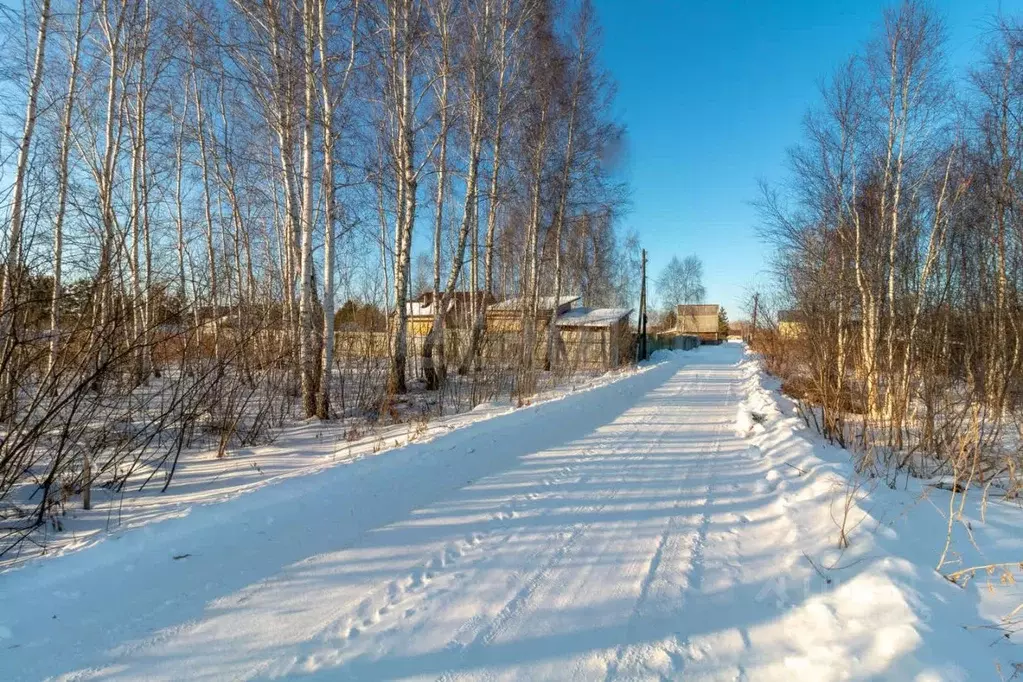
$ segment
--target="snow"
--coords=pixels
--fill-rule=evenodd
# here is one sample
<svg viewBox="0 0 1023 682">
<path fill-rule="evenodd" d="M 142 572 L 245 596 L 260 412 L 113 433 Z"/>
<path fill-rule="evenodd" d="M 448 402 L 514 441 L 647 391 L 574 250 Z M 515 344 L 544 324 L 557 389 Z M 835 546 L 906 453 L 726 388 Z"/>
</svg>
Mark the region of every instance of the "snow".
<svg viewBox="0 0 1023 682">
<path fill-rule="evenodd" d="M 895 489 L 853 477 L 848 454 L 812 439 L 739 343 L 682 353 L 660 352 L 643 370 L 610 383 L 481 420 L 464 414 L 464 427 L 375 456 L 359 458 L 150 523 L 77 552 L 37 560 L 0 576 L 0 679 L 225 679 L 308 676 L 330 679 L 429 679 L 967 680 L 1008 678 L 1020 657 L 1015 644 L 988 627 L 1023 598 L 1017 586 L 953 585 L 932 570 L 943 544 L 949 493 L 912 480 Z M 1003 502 L 990 503 L 983 521 L 973 502 L 965 508 L 977 547 L 956 537 L 956 551 L 965 565 L 1022 556 L 1021 510 Z M 837 551 L 838 527 L 848 500 L 850 548 Z"/>
<path fill-rule="evenodd" d="M 631 314 L 632 309 L 603 308 L 599 309 L 585 308 L 577 308 L 568 311 L 559 316 L 556 321 L 556 325 L 560 327 L 605 327 L 613 325 L 623 318 Z"/>
<path fill-rule="evenodd" d="M 557 299 L 552 296 L 542 296 L 538 298 L 538 310 L 550 310 L 554 308 L 556 302 L 558 307 L 572 304 L 581 299 L 580 295 L 564 295 Z M 521 298 L 513 298 L 491 305 L 488 310 L 499 311 L 521 311 L 526 302 L 525 299 Z"/>
<path fill-rule="evenodd" d="M 421 317 L 424 316 L 431 316 L 435 314 L 435 309 L 434 304 L 436 299 L 431 299 L 429 303 L 424 303 L 421 301 L 410 301 L 407 305 L 408 315 Z M 451 312 L 455 306 L 455 299 L 453 298 L 448 301 L 447 312 Z"/>
</svg>

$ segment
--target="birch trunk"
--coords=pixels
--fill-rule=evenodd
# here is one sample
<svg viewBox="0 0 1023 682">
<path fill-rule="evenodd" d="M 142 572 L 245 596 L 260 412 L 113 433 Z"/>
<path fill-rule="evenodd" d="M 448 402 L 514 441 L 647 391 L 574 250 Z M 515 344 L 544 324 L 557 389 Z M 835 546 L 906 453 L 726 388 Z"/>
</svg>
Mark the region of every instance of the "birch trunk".
<svg viewBox="0 0 1023 682">
<path fill-rule="evenodd" d="M 533 371 L 536 341 L 536 321 L 538 312 L 539 290 L 539 232 L 541 219 L 543 170 L 547 140 L 547 121 L 548 111 L 546 102 L 541 113 L 532 159 L 530 195 L 530 208 L 525 257 L 525 278 L 522 324 L 523 333 L 521 355 L 522 368 L 525 374 L 527 391 L 532 392 Z"/>
<path fill-rule="evenodd" d="M 448 92 L 450 65 L 450 31 L 449 16 L 451 5 L 447 0 L 439 0 L 435 21 L 441 42 L 440 81 L 438 90 L 439 110 L 439 147 L 437 167 L 437 187 L 435 200 L 433 296 L 434 315 L 429 332 L 424 340 L 421 352 L 421 359 L 427 390 L 437 390 L 444 381 L 446 370 L 444 323 L 446 312 L 446 300 L 441 295 L 442 240 L 447 181 L 447 154 L 449 135 L 449 99 Z M 455 265 L 454 259 L 451 266 L 454 271 Z"/>
<path fill-rule="evenodd" d="M 554 305 L 548 322 L 545 359 L 545 369 L 549 371 L 555 362 L 556 342 L 558 335 L 556 322 L 558 313 L 558 302 L 561 296 L 562 278 L 562 231 L 571 184 L 571 173 L 574 160 L 574 151 L 575 131 L 583 80 L 586 75 L 587 46 L 585 41 L 586 27 L 582 26 L 579 36 L 575 78 L 572 86 L 569 115 L 567 129 L 559 200 L 554 219 L 555 267 Z"/>
<path fill-rule="evenodd" d="M 411 243 L 417 208 L 418 174 L 415 161 L 415 133 L 413 99 L 413 9 L 411 0 L 402 0 L 390 9 L 390 61 L 392 65 L 395 122 L 397 126 L 396 161 L 400 208 L 396 221 L 395 236 L 394 293 L 393 326 L 390 332 L 389 352 L 391 357 L 387 385 L 389 395 L 406 393 L 407 313 L 408 287 Z"/>
<path fill-rule="evenodd" d="M 210 185 L 208 152 L 205 125 L 205 113 L 200 86 L 197 75 L 193 72 L 194 103 L 196 108 L 196 122 L 201 164 L 200 168 L 203 197 L 203 204 L 207 253 L 208 274 L 210 279 L 209 287 L 212 315 L 210 322 L 212 326 L 214 358 L 219 362 L 222 358 L 220 319 L 220 299 L 218 289 L 218 279 L 216 249 L 214 239 L 214 223 L 212 209 L 212 198 Z"/>
<path fill-rule="evenodd" d="M 334 242 L 337 237 L 335 226 L 337 214 L 334 173 L 334 153 L 338 135 L 334 119 L 334 98 L 344 96 L 355 62 L 359 6 L 358 0 L 354 3 L 351 27 L 352 33 L 349 50 L 349 58 L 338 93 L 333 92 L 329 67 L 331 61 L 327 42 L 327 0 L 320 0 L 318 7 L 318 33 L 321 85 L 323 142 L 324 245 L 323 288 L 323 328 L 321 374 L 316 408 L 318 418 L 330 419 L 335 337 L 334 331 L 335 315 L 334 272 L 335 265 Z"/>
<path fill-rule="evenodd" d="M 329 419 L 331 408 L 331 391 L 335 341 L 334 336 L 335 307 L 334 294 L 334 249 L 336 213 L 334 177 L 334 149 L 335 143 L 333 97 L 329 82 L 329 55 L 327 47 L 327 8 L 325 0 L 320 0 L 318 8 L 318 42 L 320 62 L 323 142 L 324 247 L 323 284 L 323 329 L 321 371 L 317 396 L 316 413 L 320 419 Z M 353 45 L 352 56 L 354 59 L 355 22 L 353 21 Z"/>
<path fill-rule="evenodd" d="M 457 243 L 446 287 L 438 303 L 439 311 L 446 311 L 453 297 L 465 260 L 465 251 L 469 234 L 478 221 L 478 195 L 479 167 L 482 145 L 482 105 L 478 94 L 474 94 L 471 108 L 470 143 L 470 154 L 468 172 L 462 218 L 458 234 Z M 436 369 L 437 389 L 445 382 L 446 375 L 443 360 L 443 338 L 438 346 L 441 350 L 439 365 Z M 441 325 L 439 334 L 443 335 L 443 325 Z"/>
<path fill-rule="evenodd" d="M 185 325 L 185 319 L 189 310 L 186 271 L 186 248 L 184 214 L 184 141 L 189 102 L 187 81 L 183 84 L 182 107 L 178 128 L 175 135 L 175 218 L 177 235 L 177 273 L 179 292 L 181 299 L 181 323 Z M 181 357 L 180 369 L 184 371 L 188 350 L 193 334 L 184 335 L 184 346 Z M 196 334 L 198 331 L 197 310 L 192 306 L 192 322 Z"/>
<path fill-rule="evenodd" d="M 50 327 L 49 352 L 47 374 L 54 378 L 60 345 L 60 306 L 62 294 L 63 225 L 66 211 L 69 179 L 68 172 L 72 122 L 75 103 L 78 75 L 78 68 L 83 36 L 83 22 L 84 0 L 78 0 L 76 7 L 76 31 L 69 64 L 70 71 L 67 95 L 61 119 L 61 134 L 58 153 L 58 187 L 57 204 L 53 228 L 53 285 L 50 310 Z"/>
<path fill-rule="evenodd" d="M 313 162 L 315 95 L 316 86 L 315 67 L 315 52 L 317 25 L 315 0 L 304 0 L 303 8 L 304 64 L 304 109 L 302 143 L 302 196 L 299 324 L 299 362 L 301 369 L 301 384 L 303 409 L 306 417 L 311 417 L 316 415 L 317 376 L 315 369 L 316 360 L 313 347 L 313 264 L 312 260 L 313 222 Z"/>
<path fill-rule="evenodd" d="M 19 141 L 9 225 L 8 249 L 0 292 L 0 356 L 5 359 L 3 375 L 0 379 L 0 416 L 5 404 L 13 415 L 14 409 L 14 384 L 8 355 L 13 347 L 13 329 L 16 297 L 21 268 L 21 255 L 25 193 L 31 145 L 37 118 L 38 95 L 41 87 L 45 62 L 45 51 L 51 14 L 50 0 L 42 0 L 35 52 L 27 99 L 25 120 L 22 135 Z"/>
<path fill-rule="evenodd" d="M 114 329 L 113 262 L 116 247 L 119 252 L 119 245 L 115 238 L 117 230 L 117 219 L 114 206 L 114 187 L 116 171 L 116 162 L 119 152 L 126 92 L 117 88 L 119 73 L 127 70 L 128 56 L 121 53 L 127 15 L 127 0 L 122 0 L 115 23 L 111 24 L 109 14 L 109 0 L 103 0 L 99 10 L 99 23 L 104 34 L 109 62 L 102 162 L 96 173 L 103 229 L 99 268 L 94 289 L 94 303 L 91 345 L 96 355 L 96 372 L 93 388 L 97 393 L 102 391 L 112 349 Z"/>
<path fill-rule="evenodd" d="M 486 305 L 493 298 L 494 280 L 493 268 L 494 244 L 499 205 L 499 188 L 502 159 L 502 142 L 504 125 L 505 93 L 509 62 L 507 52 L 509 27 L 508 22 L 508 5 L 504 2 L 498 37 L 498 77 L 494 104 L 495 110 L 493 123 L 492 164 L 487 200 L 487 225 L 484 241 L 483 301 L 473 301 L 472 309 L 473 319 L 469 345 L 459 367 L 459 374 L 467 374 L 472 363 L 478 363 L 486 322 Z M 473 292 L 478 293 L 477 278 L 473 275 Z M 490 2 L 486 6 L 486 21 L 489 26 Z M 479 231 L 479 218 L 477 210 L 475 234 Z M 489 41 L 485 51 L 489 56 Z M 474 259 L 478 257 L 474 246 Z"/>
</svg>

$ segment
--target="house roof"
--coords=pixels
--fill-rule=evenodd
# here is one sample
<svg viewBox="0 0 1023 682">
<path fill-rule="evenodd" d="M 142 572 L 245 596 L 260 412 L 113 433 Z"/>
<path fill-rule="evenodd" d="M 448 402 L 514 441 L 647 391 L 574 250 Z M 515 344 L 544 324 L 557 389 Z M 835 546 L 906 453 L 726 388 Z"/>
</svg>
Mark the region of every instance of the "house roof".
<svg viewBox="0 0 1023 682">
<path fill-rule="evenodd" d="M 560 327 L 605 327 L 610 326 L 627 317 L 632 313 L 632 309 L 616 308 L 604 308 L 594 309 L 582 307 L 565 312 L 557 318 L 556 325 Z"/>
<path fill-rule="evenodd" d="M 783 310 L 778 312 L 778 323 L 800 323 L 804 321 L 804 316 L 801 310 Z"/>
<path fill-rule="evenodd" d="M 434 304 L 434 300 L 425 303 L 420 300 L 412 301 L 407 304 L 408 315 L 413 316 L 433 316 L 436 311 Z M 453 298 L 448 301 L 447 312 L 451 312 L 455 305 L 455 301 Z"/>
<path fill-rule="evenodd" d="M 677 306 L 677 313 L 679 316 L 686 315 L 692 316 L 711 315 L 718 315 L 720 308 L 719 304 L 683 304 Z"/>
<path fill-rule="evenodd" d="M 425 316 L 432 317 L 435 313 L 435 303 L 442 296 L 435 296 L 434 292 L 428 291 L 407 304 L 408 316 Z M 467 309 L 471 310 L 472 292 L 468 290 L 454 291 L 448 301 L 446 313 L 450 313 L 456 309 L 463 310 Z M 478 306 L 486 307 L 494 301 L 492 295 L 481 290 L 476 293 L 476 301 Z"/>
<path fill-rule="evenodd" d="M 548 296 L 540 297 L 538 301 L 538 310 L 550 310 L 556 307 L 561 307 L 565 305 L 569 305 L 581 299 L 580 295 L 567 295 L 561 297 L 556 300 L 554 296 Z M 517 297 L 500 302 L 491 306 L 489 310 L 500 311 L 521 311 L 527 301 L 521 297 Z"/>
</svg>

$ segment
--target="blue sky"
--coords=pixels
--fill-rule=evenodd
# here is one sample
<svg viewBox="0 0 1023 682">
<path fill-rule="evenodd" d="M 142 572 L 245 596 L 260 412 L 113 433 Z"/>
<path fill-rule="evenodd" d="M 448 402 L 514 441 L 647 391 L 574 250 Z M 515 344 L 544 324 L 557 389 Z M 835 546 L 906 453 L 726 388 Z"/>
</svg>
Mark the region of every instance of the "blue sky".
<svg viewBox="0 0 1023 682">
<path fill-rule="evenodd" d="M 621 227 L 636 230 L 649 253 L 651 281 L 672 255 L 698 254 L 704 262 L 708 302 L 723 303 L 733 320 L 742 317 L 740 306 L 754 280 L 765 280 L 766 248 L 756 237 L 757 214 L 748 203 L 758 196 L 758 178 L 775 184 L 785 179 L 785 150 L 800 140 L 802 115 L 819 102 L 818 83 L 874 35 L 889 2 L 869 0 L 595 0 L 603 29 L 603 61 L 618 83 L 617 113 L 628 127 L 628 170 L 633 206 Z M 980 45 L 1000 7 L 1007 12 L 1019 11 L 1023 3 L 1011 0 L 939 0 L 930 4 L 945 21 L 947 36 L 946 52 L 953 75 L 963 74 L 980 52 Z"/>
</svg>

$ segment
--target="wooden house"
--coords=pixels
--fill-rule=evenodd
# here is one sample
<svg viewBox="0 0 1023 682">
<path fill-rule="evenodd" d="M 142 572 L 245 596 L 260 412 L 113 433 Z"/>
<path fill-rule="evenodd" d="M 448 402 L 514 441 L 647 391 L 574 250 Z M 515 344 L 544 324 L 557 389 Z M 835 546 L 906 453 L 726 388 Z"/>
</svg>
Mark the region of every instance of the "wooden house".
<svg viewBox="0 0 1023 682">
<path fill-rule="evenodd" d="M 723 340 L 719 327 L 719 320 L 720 306 L 716 304 L 696 304 L 694 305 L 678 305 L 677 310 L 677 329 L 681 334 L 698 336 L 703 343 L 719 343 Z"/>
<path fill-rule="evenodd" d="M 488 306 L 486 313 L 486 321 L 488 333 L 520 333 L 522 329 L 522 319 L 524 307 L 530 304 L 529 300 L 525 298 L 513 298 Z M 536 318 L 536 330 L 538 334 L 545 329 L 555 310 L 558 316 L 565 314 L 582 298 L 577 295 L 560 296 L 556 301 L 554 296 L 539 297 Z"/>
<path fill-rule="evenodd" d="M 429 290 L 415 300 L 407 303 L 407 322 L 408 334 L 413 337 L 427 336 L 431 328 L 442 294 L 438 295 Z M 446 330 L 469 329 L 472 323 L 472 291 L 456 291 L 448 301 L 444 317 L 444 325 Z M 494 301 L 493 296 L 480 290 L 476 295 L 476 305 L 484 312 Z"/>
</svg>

